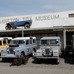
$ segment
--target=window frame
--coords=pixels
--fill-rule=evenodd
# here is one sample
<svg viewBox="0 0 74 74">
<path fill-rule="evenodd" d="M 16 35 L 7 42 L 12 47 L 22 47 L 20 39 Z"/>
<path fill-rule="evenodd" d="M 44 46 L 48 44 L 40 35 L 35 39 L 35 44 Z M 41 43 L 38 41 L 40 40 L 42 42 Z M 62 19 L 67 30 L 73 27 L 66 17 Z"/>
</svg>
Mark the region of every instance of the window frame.
<svg viewBox="0 0 74 74">
<path fill-rule="evenodd" d="M 30 44 L 30 40 L 26 40 L 26 45 L 29 45 Z M 28 43 L 27 44 L 27 42 L 28 42 Z"/>
</svg>

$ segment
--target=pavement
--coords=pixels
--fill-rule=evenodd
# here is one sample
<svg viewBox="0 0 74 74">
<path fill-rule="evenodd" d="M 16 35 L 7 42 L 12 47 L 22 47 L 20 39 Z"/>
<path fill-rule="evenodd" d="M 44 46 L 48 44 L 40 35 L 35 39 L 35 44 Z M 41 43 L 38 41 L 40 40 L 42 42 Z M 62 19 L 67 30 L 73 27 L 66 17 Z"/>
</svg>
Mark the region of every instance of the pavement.
<svg viewBox="0 0 74 74">
<path fill-rule="evenodd" d="M 34 59 L 31 58 L 33 57 L 30 57 L 27 64 L 25 65 L 21 64 L 23 65 L 17 66 L 10 66 L 10 62 L 2 62 L 2 60 L 0 57 L 0 74 L 74 74 L 74 59 L 72 57 L 68 57 L 60 58 L 60 64 L 56 64 L 52 61 L 54 60 L 44 60 L 39 64 L 40 63 L 36 63 L 35 64 Z"/>
</svg>

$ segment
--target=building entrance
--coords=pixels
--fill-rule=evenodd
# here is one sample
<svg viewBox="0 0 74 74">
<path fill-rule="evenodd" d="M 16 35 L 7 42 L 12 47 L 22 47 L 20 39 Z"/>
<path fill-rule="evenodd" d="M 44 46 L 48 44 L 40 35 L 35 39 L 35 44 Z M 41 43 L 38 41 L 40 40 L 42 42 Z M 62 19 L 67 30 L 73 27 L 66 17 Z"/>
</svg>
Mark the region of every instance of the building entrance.
<svg viewBox="0 0 74 74">
<path fill-rule="evenodd" d="M 74 31 L 70 32 L 66 32 L 66 50 L 65 51 L 69 53 L 70 52 L 72 52 L 72 35 L 74 35 Z"/>
<path fill-rule="evenodd" d="M 74 31 L 72 32 L 66 32 L 66 46 L 71 45 L 72 37 L 73 34 L 74 36 Z"/>
</svg>

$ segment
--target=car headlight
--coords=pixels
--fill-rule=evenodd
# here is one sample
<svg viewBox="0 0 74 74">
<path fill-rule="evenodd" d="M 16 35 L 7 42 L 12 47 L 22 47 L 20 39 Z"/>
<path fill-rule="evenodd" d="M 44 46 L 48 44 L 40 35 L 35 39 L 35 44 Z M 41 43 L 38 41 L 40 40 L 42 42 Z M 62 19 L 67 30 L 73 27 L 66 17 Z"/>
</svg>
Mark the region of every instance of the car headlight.
<svg viewBox="0 0 74 74">
<path fill-rule="evenodd" d="M 16 51 L 19 52 L 19 50 Z"/>
<path fill-rule="evenodd" d="M 33 57 L 35 54 L 35 52 L 33 50 L 32 53 Z"/>
<path fill-rule="evenodd" d="M 3 51 L 4 50 L 1 50 L 1 54 Z"/>
</svg>

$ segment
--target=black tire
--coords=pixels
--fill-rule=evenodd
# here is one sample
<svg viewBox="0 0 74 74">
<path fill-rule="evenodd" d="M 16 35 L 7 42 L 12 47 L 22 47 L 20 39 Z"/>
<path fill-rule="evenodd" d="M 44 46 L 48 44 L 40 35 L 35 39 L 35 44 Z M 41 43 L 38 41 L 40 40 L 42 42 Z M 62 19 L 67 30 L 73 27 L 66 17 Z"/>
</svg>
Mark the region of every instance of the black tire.
<svg viewBox="0 0 74 74">
<path fill-rule="evenodd" d="M 26 57 L 24 53 L 25 52 L 21 52 L 20 58 L 21 57 Z"/>
<path fill-rule="evenodd" d="M 10 30 L 12 28 L 7 26 L 5 28 L 6 30 Z"/>
<path fill-rule="evenodd" d="M 25 56 L 23 52 L 21 52 L 20 59 L 21 57 L 22 64 L 24 64 L 24 62 Z"/>
<path fill-rule="evenodd" d="M 22 64 L 26 64 L 27 62 L 27 57 L 24 52 L 21 52 L 21 53 L 20 57 L 22 61 Z"/>
<path fill-rule="evenodd" d="M 2 58 L 2 62 L 6 62 L 6 58 Z"/>
<path fill-rule="evenodd" d="M 30 24 L 25 24 L 24 27 L 25 29 L 30 28 Z"/>
<path fill-rule="evenodd" d="M 35 58 L 34 61 L 35 63 L 40 64 L 42 63 L 42 59 L 39 59 Z"/>
</svg>

